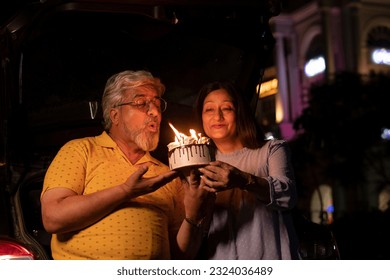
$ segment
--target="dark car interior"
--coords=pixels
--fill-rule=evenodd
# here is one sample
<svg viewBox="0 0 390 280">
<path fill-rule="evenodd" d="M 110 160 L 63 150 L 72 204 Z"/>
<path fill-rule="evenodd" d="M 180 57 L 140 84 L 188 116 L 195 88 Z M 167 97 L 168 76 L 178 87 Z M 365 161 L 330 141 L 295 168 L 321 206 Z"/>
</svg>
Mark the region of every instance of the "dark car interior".
<svg viewBox="0 0 390 280">
<path fill-rule="evenodd" d="M 229 1 L 222 5 L 215 5 L 202 0 L 203 5 L 194 4 L 187 6 L 179 4 L 156 5 L 165 1 L 149 1 L 155 5 L 126 5 L 124 1 L 115 1 L 110 4 L 99 1 L 45 1 L 28 7 L 1 28 L 3 71 L 0 78 L 3 83 L 4 94 L 0 94 L 3 105 L 1 114 L 8 125 L 1 127 L 7 137 L 1 137 L 2 154 L 6 159 L 7 167 L 3 168 L 12 202 L 9 208 L 14 210 L 14 222 L 13 227 L 17 237 L 30 245 L 38 259 L 50 259 L 50 235 L 43 228 L 40 211 L 40 195 L 45 171 L 58 150 L 66 142 L 75 138 L 97 135 L 102 132 L 102 114 L 100 102 L 105 83 L 109 76 L 119 71 L 145 69 L 160 77 L 167 88 L 164 98 L 168 101 L 168 109 L 163 114 L 160 142 L 154 156 L 167 164 L 167 144 L 174 139 L 174 134 L 168 125 L 169 121 L 180 131 L 198 127 L 192 111 L 196 95 L 202 84 L 210 81 L 229 79 L 240 85 L 248 102 L 253 102 L 256 93 L 255 89 L 261 78 L 262 70 L 268 62 L 274 42 L 267 20 L 278 10 L 266 9 L 270 1 L 239 1 L 238 7 L 232 5 L 237 1 Z M 300 236 L 308 241 L 301 246 L 304 259 L 333 259 L 338 257 L 332 236 L 319 236 L 317 227 L 307 227 L 311 223 L 301 219 L 299 224 L 303 229 Z"/>
<path fill-rule="evenodd" d="M 31 243 L 37 245 L 31 248 L 41 248 L 44 250 L 36 250 L 35 255 L 40 258 L 47 259 L 51 259 L 50 242 L 51 238 L 51 234 L 47 233 L 44 228 L 42 223 L 40 198 L 43 182 L 44 172 L 36 174 L 36 175 L 26 179 L 25 181 L 21 183 L 15 196 L 16 211 L 20 211 L 18 217 L 20 218 L 21 226 L 21 231 L 20 233 L 25 239 L 30 240 Z"/>
</svg>

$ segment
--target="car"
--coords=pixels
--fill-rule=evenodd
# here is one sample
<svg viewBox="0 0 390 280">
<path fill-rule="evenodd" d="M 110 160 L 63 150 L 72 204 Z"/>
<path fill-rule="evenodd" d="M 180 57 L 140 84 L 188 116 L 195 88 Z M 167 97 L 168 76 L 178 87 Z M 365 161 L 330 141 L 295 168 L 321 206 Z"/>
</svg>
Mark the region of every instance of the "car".
<svg viewBox="0 0 390 280">
<path fill-rule="evenodd" d="M 163 114 L 161 139 L 154 156 L 167 164 L 167 144 L 174 140 L 174 133 L 169 127 L 169 122 L 182 131 L 197 127 L 191 110 L 198 90 L 205 82 L 224 79 L 232 80 L 242 87 L 246 100 L 252 103 L 257 101 L 256 87 L 261 80 L 263 71 L 269 61 L 275 41 L 269 26 L 269 19 L 279 14 L 281 7 L 280 1 L 244 0 L 106 0 L 54 0 L 38 1 L 12 1 L 13 7 L 1 10 L 0 45 L 1 70 L 0 75 L 0 206 L 0 259 L 29 259 L 46 260 L 51 259 L 50 244 L 51 235 L 46 232 L 42 224 L 40 206 L 40 196 L 45 172 L 56 153 L 63 144 L 72 139 L 99 134 L 102 130 L 102 114 L 100 101 L 106 79 L 114 73 L 128 69 L 146 69 L 162 79 L 167 88 L 164 98 L 168 101 L 168 109 Z"/>
</svg>

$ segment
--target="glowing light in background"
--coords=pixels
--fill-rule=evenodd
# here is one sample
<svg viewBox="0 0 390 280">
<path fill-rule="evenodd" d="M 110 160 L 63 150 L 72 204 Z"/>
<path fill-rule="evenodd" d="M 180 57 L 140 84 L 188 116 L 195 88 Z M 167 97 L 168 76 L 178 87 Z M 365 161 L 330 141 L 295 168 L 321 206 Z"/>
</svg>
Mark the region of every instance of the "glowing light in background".
<svg viewBox="0 0 390 280">
<path fill-rule="evenodd" d="M 275 117 L 276 123 L 280 123 L 282 122 L 284 117 L 283 106 L 281 98 L 277 98 L 276 100 L 275 109 Z"/>
<path fill-rule="evenodd" d="M 371 54 L 372 61 L 377 64 L 381 64 L 390 65 L 390 49 L 380 48 L 382 49 L 374 49 Z"/>
<path fill-rule="evenodd" d="M 276 94 L 278 90 L 278 81 L 277 79 L 274 79 L 261 83 L 260 91 L 259 96 L 261 98 L 272 95 Z M 259 85 L 257 85 L 257 92 L 259 89 Z"/>
<path fill-rule="evenodd" d="M 381 138 L 385 140 L 390 140 L 390 129 L 388 128 L 383 128 L 382 131 Z"/>
<path fill-rule="evenodd" d="M 307 77 L 312 77 L 321 73 L 325 71 L 326 67 L 325 60 L 323 56 L 321 56 L 309 60 L 305 65 L 304 70 Z"/>
</svg>

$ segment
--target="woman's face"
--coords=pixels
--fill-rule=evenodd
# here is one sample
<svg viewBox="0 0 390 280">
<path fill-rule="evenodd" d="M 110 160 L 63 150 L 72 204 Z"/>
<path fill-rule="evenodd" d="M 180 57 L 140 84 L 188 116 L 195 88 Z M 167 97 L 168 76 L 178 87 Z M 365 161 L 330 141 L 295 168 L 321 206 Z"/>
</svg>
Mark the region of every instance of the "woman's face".
<svg viewBox="0 0 390 280">
<path fill-rule="evenodd" d="M 234 106 L 232 98 L 229 95 L 224 89 L 219 89 L 210 92 L 206 97 L 203 104 L 202 119 L 203 124 L 203 128 L 208 137 L 210 137 L 216 144 L 221 141 L 237 141 L 236 124 L 236 109 Z"/>
</svg>

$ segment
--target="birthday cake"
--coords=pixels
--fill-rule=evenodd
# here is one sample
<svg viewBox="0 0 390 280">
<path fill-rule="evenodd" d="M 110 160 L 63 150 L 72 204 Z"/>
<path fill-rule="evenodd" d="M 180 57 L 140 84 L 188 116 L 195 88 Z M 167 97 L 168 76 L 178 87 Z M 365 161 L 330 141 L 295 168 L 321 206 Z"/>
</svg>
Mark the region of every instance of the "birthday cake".
<svg viewBox="0 0 390 280">
<path fill-rule="evenodd" d="M 176 134 L 175 141 L 168 144 L 168 158 L 169 166 L 171 170 L 175 170 L 186 167 L 206 165 L 211 161 L 211 156 L 209 142 L 209 138 L 199 135 L 197 136 L 194 130 L 190 130 L 192 136 L 188 136 L 178 132 L 175 128 L 171 125 Z"/>
</svg>

